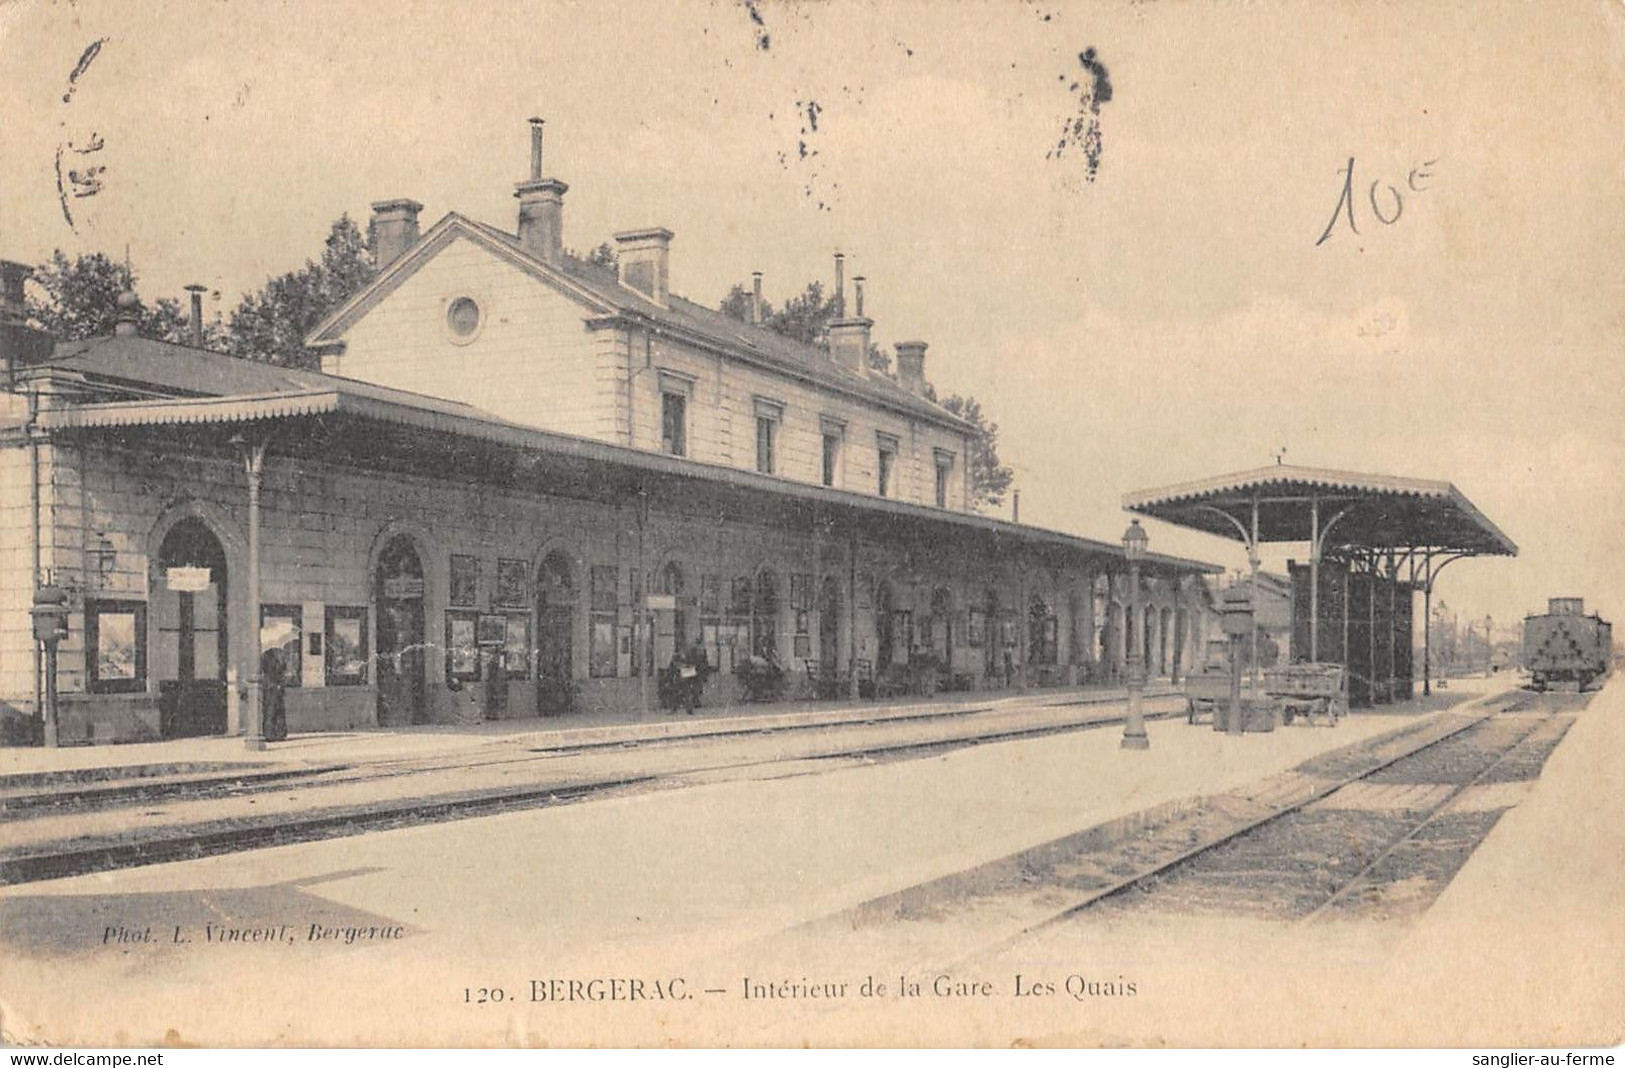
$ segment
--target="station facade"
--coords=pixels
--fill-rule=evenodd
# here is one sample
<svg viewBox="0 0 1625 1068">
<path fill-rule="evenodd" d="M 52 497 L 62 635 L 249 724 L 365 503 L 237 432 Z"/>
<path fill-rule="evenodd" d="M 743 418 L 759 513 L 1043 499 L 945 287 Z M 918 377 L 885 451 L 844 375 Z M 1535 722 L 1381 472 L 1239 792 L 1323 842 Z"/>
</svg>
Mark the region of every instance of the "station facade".
<svg viewBox="0 0 1625 1068">
<path fill-rule="evenodd" d="M 1126 618 L 1128 568 L 1119 545 L 979 516 L 969 506 L 972 427 L 935 403 L 924 374 L 925 343 L 899 343 L 896 379 L 871 371 L 860 278 L 822 346 L 806 346 L 670 293 L 671 232 L 655 227 L 618 234 L 618 267 L 593 266 L 562 251 L 562 182 L 542 177 L 538 136 L 513 233 L 452 213 L 420 233 L 414 201 L 379 201 L 371 226 L 380 276 L 312 333 L 322 371 L 290 369 L 136 337 L 133 305 L 113 337 L 58 343 L 22 322 L 22 269 L 7 264 L 1 339 L 5 360 L 0 419 L 0 711 L 22 741 L 41 712 L 43 665 L 27 609 L 42 582 L 67 590 L 71 618 L 55 669 L 61 742 L 110 742 L 244 731 L 267 681 L 284 693 L 290 730 L 349 729 L 652 708 L 659 670 L 697 643 L 719 675 L 706 699 L 735 701 L 745 662 L 774 664 L 791 696 L 1073 684 L 1121 677 L 1129 640 L 1138 640 L 1152 675 L 1178 676 L 1206 647 L 1212 565 L 1154 554 L 1142 564 L 1141 618 Z"/>
</svg>

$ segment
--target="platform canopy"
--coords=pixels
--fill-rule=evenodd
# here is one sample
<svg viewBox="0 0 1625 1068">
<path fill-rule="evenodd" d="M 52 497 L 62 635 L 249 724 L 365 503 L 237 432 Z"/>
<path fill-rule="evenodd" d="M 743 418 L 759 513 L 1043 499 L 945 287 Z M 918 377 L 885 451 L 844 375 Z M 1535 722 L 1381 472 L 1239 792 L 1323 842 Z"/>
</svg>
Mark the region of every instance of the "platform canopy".
<svg viewBox="0 0 1625 1068">
<path fill-rule="evenodd" d="M 1424 621 L 1431 616 L 1431 591 L 1440 572 L 1453 561 L 1476 556 L 1516 556 L 1518 546 L 1449 482 L 1280 465 L 1124 495 L 1125 510 L 1241 542 L 1247 548 L 1253 590 L 1258 586 L 1260 544 L 1290 542 L 1309 545 L 1307 659 L 1322 661 L 1322 619 L 1321 574 L 1323 558 L 1335 559 L 1344 570 L 1359 565 L 1372 580 L 1380 577 L 1390 588 L 1390 609 L 1386 620 L 1390 683 L 1376 680 L 1378 619 L 1373 586 L 1368 586 L 1369 660 L 1363 664 L 1375 700 L 1387 700 L 1398 663 L 1394 607 L 1400 585 L 1425 594 Z M 1253 633 L 1252 677 L 1255 695 L 1258 687 L 1258 639 Z M 1424 651 L 1424 694 L 1431 691 L 1430 665 Z M 1355 670 L 1346 645 L 1335 661 Z M 1300 605 L 1293 595 L 1293 633 L 1298 634 Z M 1348 631 L 1346 595 L 1341 602 L 1343 635 Z M 1425 651 L 1430 628 L 1423 627 Z"/>
<path fill-rule="evenodd" d="M 1254 550 L 1259 543 L 1307 542 L 1326 551 L 1427 550 L 1452 554 L 1516 556 L 1518 547 L 1452 483 L 1277 464 L 1249 471 L 1127 494 L 1122 501 L 1126 510 L 1241 542 Z"/>
</svg>

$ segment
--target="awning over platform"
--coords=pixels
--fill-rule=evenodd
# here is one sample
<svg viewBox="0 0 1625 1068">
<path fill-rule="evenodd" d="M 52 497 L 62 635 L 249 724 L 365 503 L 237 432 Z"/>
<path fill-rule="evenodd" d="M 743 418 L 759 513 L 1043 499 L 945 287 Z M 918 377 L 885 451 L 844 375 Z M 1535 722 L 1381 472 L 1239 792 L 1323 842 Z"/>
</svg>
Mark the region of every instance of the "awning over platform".
<svg viewBox="0 0 1625 1068">
<path fill-rule="evenodd" d="M 859 528 L 917 533 L 924 541 L 945 536 L 986 540 L 995 552 L 1002 546 L 1019 546 L 1072 559 L 1122 560 L 1122 545 L 1030 525 L 806 483 L 733 467 L 655 453 L 516 424 L 462 404 L 348 380 L 311 375 L 325 380 L 325 388 L 224 396 L 170 398 L 75 405 L 41 412 L 38 424 L 50 432 L 107 433 L 122 437 L 145 433 L 174 444 L 177 434 L 220 445 L 245 424 L 259 424 L 272 455 L 320 456 L 330 461 L 438 472 L 454 477 L 605 499 L 633 499 L 640 492 L 691 503 L 696 492 L 728 496 L 744 507 L 789 526 L 807 530 L 841 516 Z M 1153 552 L 1141 563 L 1150 573 L 1171 576 L 1219 574 L 1222 566 Z"/>
<path fill-rule="evenodd" d="M 1475 555 L 1517 555 L 1517 545 L 1467 499 L 1453 483 L 1283 465 L 1274 466 L 1128 494 L 1122 500 L 1126 510 L 1245 543 L 1314 542 L 1318 533 L 1327 550 L 1343 547 L 1363 550 L 1424 548 Z"/>
</svg>

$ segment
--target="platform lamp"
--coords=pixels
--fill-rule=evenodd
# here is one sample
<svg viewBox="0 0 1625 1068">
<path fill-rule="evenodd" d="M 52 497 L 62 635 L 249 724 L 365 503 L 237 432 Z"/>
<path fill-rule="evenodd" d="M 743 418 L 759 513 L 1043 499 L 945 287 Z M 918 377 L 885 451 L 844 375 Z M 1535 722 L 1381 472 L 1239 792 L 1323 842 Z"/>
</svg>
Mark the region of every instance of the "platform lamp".
<svg viewBox="0 0 1625 1068">
<path fill-rule="evenodd" d="M 1142 696 L 1144 686 L 1142 644 L 1140 609 L 1140 563 L 1145 556 L 1149 539 L 1138 519 L 1134 519 L 1122 537 L 1123 552 L 1130 569 L 1129 586 L 1127 661 L 1127 715 L 1121 749 L 1149 750 L 1149 740 L 1143 717 Z"/>
</svg>

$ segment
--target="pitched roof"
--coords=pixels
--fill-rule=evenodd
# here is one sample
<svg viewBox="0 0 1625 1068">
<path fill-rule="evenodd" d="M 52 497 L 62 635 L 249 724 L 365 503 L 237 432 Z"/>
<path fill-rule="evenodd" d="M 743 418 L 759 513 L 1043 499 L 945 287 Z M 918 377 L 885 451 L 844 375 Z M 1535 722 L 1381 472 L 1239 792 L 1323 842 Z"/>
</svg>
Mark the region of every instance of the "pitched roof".
<svg viewBox="0 0 1625 1068">
<path fill-rule="evenodd" d="M 681 480 L 686 485 L 728 486 L 777 502 L 801 502 L 846 508 L 878 521 L 905 519 L 923 522 L 937 529 L 990 534 L 1027 544 L 1108 557 L 1122 557 L 1122 546 L 1055 530 L 782 478 L 721 464 L 706 463 L 521 425 L 454 402 L 396 391 L 330 376 L 316 376 L 326 383 L 302 389 L 255 395 L 168 398 L 74 405 L 43 411 L 38 421 L 46 430 L 72 432 L 233 424 L 296 419 L 348 419 L 375 426 L 446 435 L 524 454 L 541 461 L 571 461 L 589 465 L 600 476 L 616 471 Z M 1176 574 L 1218 574 L 1224 569 L 1208 562 L 1149 552 L 1144 564 Z"/>
<path fill-rule="evenodd" d="M 50 360 L 38 366 L 42 371 L 65 370 L 82 376 L 101 393 L 120 398 L 207 399 L 291 395 L 338 389 L 355 396 L 435 408 L 469 417 L 495 419 L 475 406 L 310 370 L 290 368 L 210 350 L 134 336 L 114 336 L 58 343 Z"/>
<path fill-rule="evenodd" d="M 1247 511 L 1257 507 L 1259 542 L 1309 542 L 1316 519 L 1329 528 L 1335 515 L 1341 520 L 1331 531 L 1329 544 L 1363 549 L 1424 546 L 1481 554 L 1517 556 L 1518 546 L 1450 482 L 1277 464 L 1272 466 L 1124 495 L 1124 509 L 1230 539 L 1246 541 Z"/>
<path fill-rule="evenodd" d="M 137 336 L 112 336 L 58 343 L 44 367 L 75 372 L 96 380 L 98 384 L 146 395 L 205 396 L 238 393 L 262 393 L 306 388 L 321 375 L 206 350 Z"/>
<path fill-rule="evenodd" d="M 763 326 L 746 323 L 672 293 L 667 307 L 620 283 L 615 271 L 566 255 L 556 267 L 528 253 L 513 233 L 451 212 L 424 233 L 419 242 L 388 267 L 374 281 L 343 304 L 311 332 L 306 342 L 316 348 L 341 341 L 343 333 L 375 304 L 414 273 L 455 236 L 464 235 L 503 256 L 540 281 L 547 282 L 602 314 L 625 314 L 653 324 L 685 340 L 723 350 L 729 354 L 829 389 L 856 395 L 898 411 L 969 433 L 974 427 L 938 404 L 910 392 L 886 376 L 859 375 L 836 365 L 822 349 L 789 338 Z"/>
</svg>

